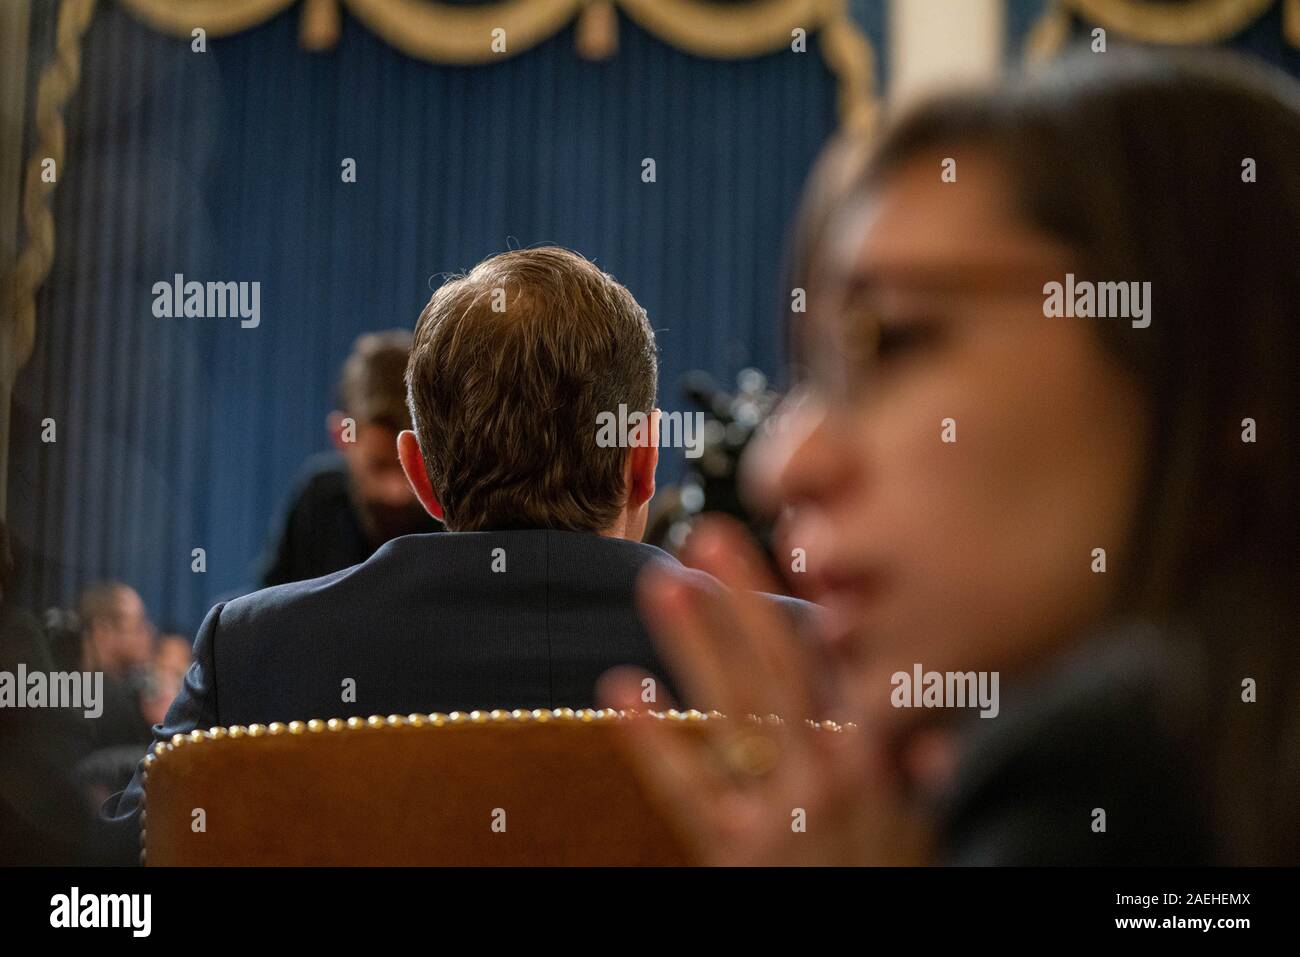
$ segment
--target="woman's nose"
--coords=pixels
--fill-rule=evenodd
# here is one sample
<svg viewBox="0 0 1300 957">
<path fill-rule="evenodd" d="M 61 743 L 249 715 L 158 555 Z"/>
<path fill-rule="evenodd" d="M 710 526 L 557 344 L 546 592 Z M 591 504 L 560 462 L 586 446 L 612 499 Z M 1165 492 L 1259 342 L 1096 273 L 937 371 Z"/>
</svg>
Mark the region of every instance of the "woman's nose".
<svg viewBox="0 0 1300 957">
<path fill-rule="evenodd" d="M 784 401 L 747 453 L 741 467 L 745 494 L 755 508 L 772 513 L 795 503 L 821 498 L 839 479 L 844 469 L 845 449 L 831 437 L 831 412 L 824 401 L 806 392 L 796 392 Z"/>
</svg>

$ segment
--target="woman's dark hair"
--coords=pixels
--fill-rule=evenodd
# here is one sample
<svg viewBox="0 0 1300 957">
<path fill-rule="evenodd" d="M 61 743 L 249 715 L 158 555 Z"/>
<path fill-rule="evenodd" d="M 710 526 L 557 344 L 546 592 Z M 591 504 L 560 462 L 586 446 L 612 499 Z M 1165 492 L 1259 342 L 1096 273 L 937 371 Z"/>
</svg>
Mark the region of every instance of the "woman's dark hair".
<svg viewBox="0 0 1300 957">
<path fill-rule="evenodd" d="M 1225 54 L 1113 51 L 1104 55 L 1076 54 L 994 91 L 944 96 L 906 113 L 874 143 L 847 141 L 832 145 L 811 182 L 793 247 L 794 286 L 812 283 L 818 247 L 834 215 L 908 163 L 930 163 L 937 172 L 943 158 L 972 147 L 995 155 L 1025 220 L 1075 250 L 1090 279 L 1151 282 L 1152 324 L 1143 329 L 1122 321 L 1096 323 L 1116 357 L 1137 373 L 1153 412 L 1151 463 L 1128 564 L 1135 569 L 1120 610 L 1196 634 L 1207 667 L 1195 743 L 1207 756 L 1222 859 L 1267 863 L 1300 861 L 1300 510 L 1300 440 L 1300 87 L 1284 76 Z M 1242 682 L 1256 681 L 1258 702 L 1242 703 Z M 1255 420 L 1255 441 L 1243 441 L 1244 419 Z"/>
</svg>

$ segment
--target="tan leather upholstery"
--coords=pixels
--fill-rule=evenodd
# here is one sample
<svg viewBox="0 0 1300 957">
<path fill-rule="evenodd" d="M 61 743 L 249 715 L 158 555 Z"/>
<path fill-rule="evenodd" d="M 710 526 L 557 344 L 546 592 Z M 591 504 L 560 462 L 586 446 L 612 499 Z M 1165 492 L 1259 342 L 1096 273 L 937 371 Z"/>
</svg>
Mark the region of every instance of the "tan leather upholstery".
<svg viewBox="0 0 1300 957">
<path fill-rule="evenodd" d="M 616 714 L 600 712 L 497 713 L 301 723 L 197 732 L 158 746 L 146 761 L 143 845 L 147 865 L 669 865 L 689 863 L 680 841 L 646 798 L 614 738 Z M 677 719 L 681 734 L 697 731 L 704 716 Z"/>
</svg>

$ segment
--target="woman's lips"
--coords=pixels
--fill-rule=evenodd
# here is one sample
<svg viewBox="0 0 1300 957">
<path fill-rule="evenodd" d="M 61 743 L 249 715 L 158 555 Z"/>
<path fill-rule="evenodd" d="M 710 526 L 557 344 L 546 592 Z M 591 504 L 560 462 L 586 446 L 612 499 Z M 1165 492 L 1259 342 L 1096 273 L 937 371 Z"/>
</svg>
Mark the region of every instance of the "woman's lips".
<svg viewBox="0 0 1300 957">
<path fill-rule="evenodd" d="M 877 598 L 884 585 L 886 576 L 882 568 L 874 567 L 845 572 L 841 569 L 814 571 L 810 577 L 813 590 L 828 600 L 859 602 L 867 602 Z"/>
<path fill-rule="evenodd" d="M 842 527 L 824 512 L 790 508 L 778 518 L 774 539 L 778 544 L 777 553 L 806 555 L 807 570 L 787 576 L 790 584 L 800 596 L 824 607 L 835 624 L 833 631 L 839 641 L 851 629 L 865 623 L 888 590 L 890 578 L 886 564 L 877 557 L 851 553 Z"/>
<path fill-rule="evenodd" d="M 827 643 L 833 646 L 841 644 L 870 621 L 887 591 L 888 576 L 881 570 L 872 569 L 849 573 L 840 572 L 815 575 L 809 582 L 809 599 L 826 609 L 826 627 L 824 635 Z"/>
</svg>

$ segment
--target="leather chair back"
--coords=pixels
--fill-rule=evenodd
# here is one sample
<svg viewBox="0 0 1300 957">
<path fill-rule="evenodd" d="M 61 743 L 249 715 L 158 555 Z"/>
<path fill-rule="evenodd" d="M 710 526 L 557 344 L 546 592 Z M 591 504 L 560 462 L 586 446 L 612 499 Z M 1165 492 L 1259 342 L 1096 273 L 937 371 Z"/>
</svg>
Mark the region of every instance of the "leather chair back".
<svg viewBox="0 0 1300 957">
<path fill-rule="evenodd" d="M 644 793 L 616 740 L 618 713 L 564 710 L 354 718 L 197 731 L 158 745 L 146 760 L 142 858 L 148 865 L 678 865 L 690 862 L 682 842 Z M 682 734 L 699 733 L 705 714 L 673 713 Z"/>
</svg>

